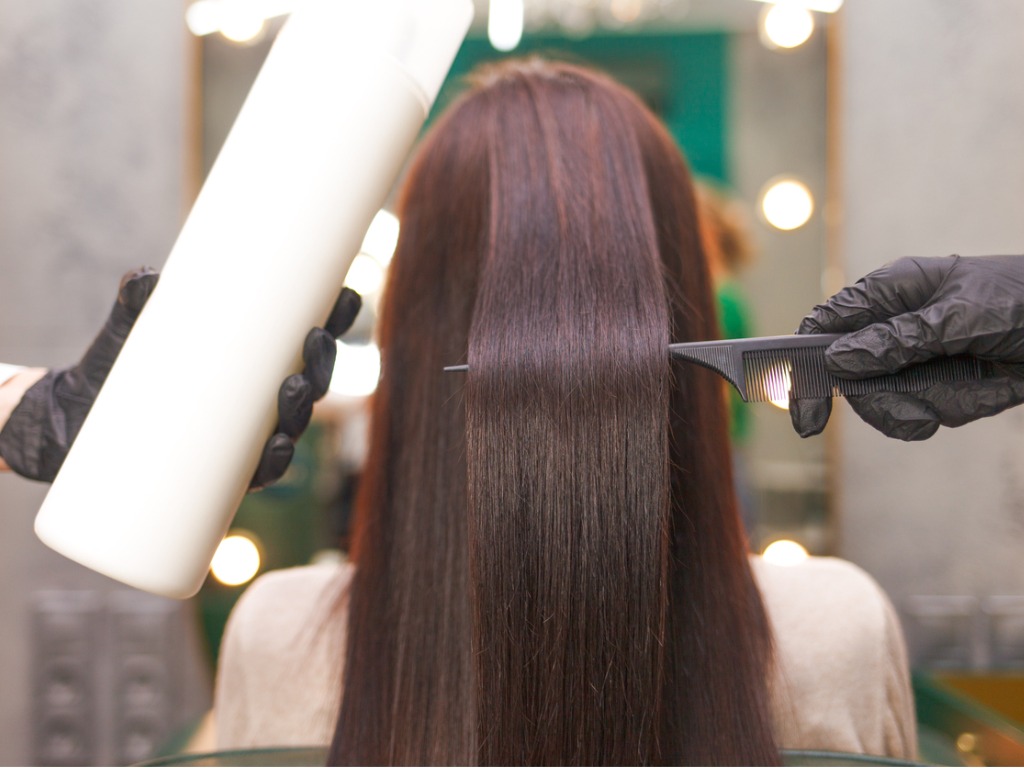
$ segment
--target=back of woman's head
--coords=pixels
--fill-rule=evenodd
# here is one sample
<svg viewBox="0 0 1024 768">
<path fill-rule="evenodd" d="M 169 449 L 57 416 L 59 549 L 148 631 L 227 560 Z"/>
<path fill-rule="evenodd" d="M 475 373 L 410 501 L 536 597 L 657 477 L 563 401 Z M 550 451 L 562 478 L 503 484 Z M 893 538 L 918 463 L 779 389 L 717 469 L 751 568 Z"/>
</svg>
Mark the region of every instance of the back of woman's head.
<svg viewBox="0 0 1024 768">
<path fill-rule="evenodd" d="M 343 701 L 331 754 L 334 761 L 370 763 L 603 764 L 771 762 L 775 760 L 765 690 L 771 643 L 732 498 L 721 384 L 708 372 L 669 363 L 667 343 L 714 337 L 714 313 L 688 173 L 669 136 L 632 94 L 604 77 L 577 67 L 532 60 L 489 68 L 431 131 L 411 168 L 401 203 L 402 229 L 381 316 L 382 378 L 375 401 L 370 451 L 358 506 Z M 442 366 L 466 360 L 469 374 L 441 374 Z"/>
</svg>

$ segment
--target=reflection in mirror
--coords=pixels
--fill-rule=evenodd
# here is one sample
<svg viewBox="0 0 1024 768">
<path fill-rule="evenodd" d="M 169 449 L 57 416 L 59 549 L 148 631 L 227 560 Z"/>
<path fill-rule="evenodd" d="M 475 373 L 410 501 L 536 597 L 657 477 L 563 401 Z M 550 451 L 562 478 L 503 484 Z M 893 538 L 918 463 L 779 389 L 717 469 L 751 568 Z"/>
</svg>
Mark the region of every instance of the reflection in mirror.
<svg viewBox="0 0 1024 768">
<path fill-rule="evenodd" d="M 705 238 L 718 291 L 724 336 L 791 334 L 806 311 L 821 298 L 826 239 L 826 113 L 827 31 L 832 17 L 825 12 L 786 13 L 770 4 L 739 0 L 478 0 L 476 23 L 435 106 L 434 115 L 459 91 L 463 76 L 481 61 L 537 53 L 568 57 L 604 69 L 638 93 L 664 121 L 684 151 L 702 188 L 701 205 L 708 223 Z M 753 548 L 762 551 L 775 540 L 787 540 L 814 554 L 834 554 L 834 528 L 829 513 L 826 464 L 827 437 L 801 441 L 792 431 L 783 403 L 746 405 L 729 393 L 738 489 Z M 189 19 L 201 42 L 202 168 L 208 170 L 288 9 L 286 0 L 248 3 L 249 19 L 215 19 L 206 15 L 212 3 L 194 2 Z M 397 232 L 398 221 L 386 210 L 374 225 L 347 279 L 366 296 L 366 310 L 339 349 L 347 373 L 334 379 L 349 408 L 372 389 L 380 366 L 372 342 L 376 303 Z M 239 523 L 251 527 L 243 507 Z"/>
</svg>

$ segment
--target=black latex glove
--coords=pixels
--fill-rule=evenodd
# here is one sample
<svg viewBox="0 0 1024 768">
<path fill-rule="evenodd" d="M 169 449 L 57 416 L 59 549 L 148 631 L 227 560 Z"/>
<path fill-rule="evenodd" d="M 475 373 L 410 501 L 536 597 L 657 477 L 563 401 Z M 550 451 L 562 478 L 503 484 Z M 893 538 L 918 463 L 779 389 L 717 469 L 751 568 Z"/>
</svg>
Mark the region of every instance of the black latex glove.
<svg viewBox="0 0 1024 768">
<path fill-rule="evenodd" d="M 0 455 L 13 471 L 27 478 L 49 482 L 54 479 L 134 323 L 157 283 L 159 275 L 149 268 L 127 273 L 122 279 L 117 299 L 104 326 L 78 364 L 69 368 L 50 371 L 27 391 L 0 432 Z M 359 295 L 346 288 L 339 298 L 325 329 L 313 329 L 306 338 L 303 352 L 305 370 L 286 379 L 279 393 L 279 426 L 267 443 L 250 487 L 263 487 L 281 478 L 292 457 L 295 440 L 304 430 L 310 420 L 313 403 L 326 393 L 336 355 L 334 337 L 344 332 L 353 322 L 361 304 Z"/>
<path fill-rule="evenodd" d="M 326 394 L 334 369 L 337 352 L 335 341 L 351 327 L 361 307 L 361 296 L 347 286 L 342 291 L 324 327 L 312 329 L 306 337 L 303 348 L 304 369 L 302 373 L 289 376 L 280 387 L 278 399 L 279 421 L 274 433 L 266 444 L 260 461 L 250 485 L 250 489 L 258 489 L 276 482 L 285 472 L 293 456 L 295 442 L 309 424 L 314 403 Z"/>
<path fill-rule="evenodd" d="M 818 306 L 801 323 L 797 333 L 847 333 L 826 350 L 827 370 L 843 378 L 857 379 L 893 373 L 908 365 L 944 355 L 968 354 L 996 362 L 999 373 L 995 377 L 972 381 L 939 384 L 919 392 L 906 394 L 881 392 L 847 398 L 859 417 L 888 436 L 909 441 L 927 439 L 941 426 L 956 427 L 1024 402 L 1024 256 L 959 257 L 903 258 L 873 272 Z M 794 428 L 803 437 L 820 433 L 828 420 L 832 401 L 828 399 L 790 400 L 790 412 Z"/>
</svg>

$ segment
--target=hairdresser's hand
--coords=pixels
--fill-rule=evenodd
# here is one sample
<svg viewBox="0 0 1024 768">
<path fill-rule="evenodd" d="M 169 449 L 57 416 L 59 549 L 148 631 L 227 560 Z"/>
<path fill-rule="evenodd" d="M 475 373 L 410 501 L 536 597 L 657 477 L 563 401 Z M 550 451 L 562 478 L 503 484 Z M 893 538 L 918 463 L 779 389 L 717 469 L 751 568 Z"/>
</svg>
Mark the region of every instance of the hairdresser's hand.
<svg viewBox="0 0 1024 768">
<path fill-rule="evenodd" d="M 313 328 L 306 337 L 303 349 L 304 369 L 302 373 L 289 376 L 282 385 L 278 398 L 279 420 L 275 432 L 268 441 L 250 486 L 254 490 L 270 485 L 283 475 L 293 457 L 295 442 L 309 424 L 314 403 L 325 395 L 331 380 L 337 353 L 335 341 L 351 327 L 361 307 L 361 295 L 349 288 L 344 288 L 333 309 L 325 328 Z"/>
<path fill-rule="evenodd" d="M 908 441 L 928 439 L 941 426 L 956 427 L 1024 402 L 1024 256 L 960 257 L 904 258 L 876 270 L 817 307 L 801 322 L 797 333 L 848 333 L 825 352 L 828 371 L 843 378 L 858 379 L 896 372 L 906 366 L 940 356 L 968 354 L 996 362 L 1000 375 L 982 380 L 938 384 L 920 392 L 905 394 L 883 392 L 847 398 L 858 416 L 888 436 Z M 794 428 L 803 438 L 821 432 L 829 418 L 831 400 L 791 400 L 790 411 Z"/>
<path fill-rule="evenodd" d="M 159 276 L 154 270 L 142 269 L 126 274 L 122 279 L 117 299 L 104 326 L 78 364 L 69 368 L 48 371 L 24 393 L 0 431 L 0 462 L 24 477 L 48 482 L 53 480 L 139 314 L 156 285 Z M 312 403 L 326 392 L 335 355 L 333 336 L 325 329 L 314 329 L 307 338 L 304 348 L 305 371 L 285 380 L 279 395 L 280 425 L 266 445 L 251 487 L 262 487 L 276 481 L 288 467 L 294 448 L 293 441 L 305 429 L 311 415 Z M 342 293 L 328 323 L 331 333 L 341 334 L 352 323 L 361 303 L 357 294 L 347 290 Z"/>
<path fill-rule="evenodd" d="M 144 268 L 125 275 L 122 279 L 117 299 L 104 326 L 78 364 L 69 368 L 47 371 L 21 398 L 0 432 L 0 456 L 13 471 L 27 478 L 50 482 L 55 477 L 96 396 L 138 315 L 155 286 L 158 276 L 153 270 Z"/>
</svg>

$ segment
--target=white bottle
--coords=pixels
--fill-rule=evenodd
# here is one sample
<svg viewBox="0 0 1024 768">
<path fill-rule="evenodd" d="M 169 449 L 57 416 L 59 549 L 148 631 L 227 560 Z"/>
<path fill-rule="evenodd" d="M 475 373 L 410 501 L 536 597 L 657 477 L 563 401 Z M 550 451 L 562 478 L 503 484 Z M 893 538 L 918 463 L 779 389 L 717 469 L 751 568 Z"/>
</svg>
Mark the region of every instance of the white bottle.
<svg viewBox="0 0 1024 768">
<path fill-rule="evenodd" d="M 324 323 L 372 218 L 381 207 L 412 146 L 471 22 L 472 0 L 303 0 L 281 31 L 172 250 L 155 291 L 146 305 L 35 520 L 35 532 L 45 544 L 83 565 L 140 589 L 176 598 L 188 597 L 200 589 L 213 554 L 241 501 L 276 418 L 276 394 L 285 377 L 301 368 L 301 345 L 310 328 Z"/>
</svg>

